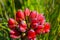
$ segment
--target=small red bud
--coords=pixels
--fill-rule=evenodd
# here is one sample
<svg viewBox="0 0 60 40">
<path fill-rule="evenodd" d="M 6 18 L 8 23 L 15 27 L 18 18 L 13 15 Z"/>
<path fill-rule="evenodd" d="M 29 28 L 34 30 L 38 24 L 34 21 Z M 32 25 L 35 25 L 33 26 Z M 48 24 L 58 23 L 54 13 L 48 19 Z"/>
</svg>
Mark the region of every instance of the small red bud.
<svg viewBox="0 0 60 40">
<path fill-rule="evenodd" d="M 35 38 L 36 36 L 35 32 L 32 28 L 30 31 L 29 29 L 27 36 L 28 34 L 28 39 Z"/>
<path fill-rule="evenodd" d="M 35 30 L 36 34 L 41 34 L 43 30 L 43 25 L 38 25 L 38 26 Z"/>
<path fill-rule="evenodd" d="M 34 30 L 35 29 L 38 27 L 38 23 L 32 23 L 31 26 Z"/>
<path fill-rule="evenodd" d="M 25 21 L 22 21 L 20 25 L 19 23 L 19 27 L 21 32 L 25 32 L 27 28 L 27 25 Z"/>
<path fill-rule="evenodd" d="M 8 21 L 9 26 L 10 25 L 13 25 L 17 22 L 13 19 L 11 17 Z"/>
<path fill-rule="evenodd" d="M 24 13 L 25 17 L 30 15 L 30 11 L 27 7 L 24 11 Z"/>
<path fill-rule="evenodd" d="M 43 14 L 38 14 L 37 20 L 38 20 L 40 24 L 44 24 L 45 22 L 45 16 L 44 18 Z"/>
<path fill-rule="evenodd" d="M 50 24 L 49 23 L 45 23 L 44 28 L 44 29 L 46 33 L 50 31 Z"/>
<path fill-rule="evenodd" d="M 18 10 L 16 14 L 16 17 L 22 20 L 26 19 L 24 17 L 24 12 L 23 14 L 22 10 Z"/>
<path fill-rule="evenodd" d="M 30 18 L 33 19 L 37 17 L 37 12 L 36 11 L 32 11 L 30 14 Z"/>
<path fill-rule="evenodd" d="M 16 26 L 16 21 L 13 19 L 11 17 L 8 21 L 8 24 L 9 28 L 14 29 Z"/>
<path fill-rule="evenodd" d="M 10 37 L 13 38 L 20 38 L 20 33 L 16 30 L 10 30 Z"/>
</svg>

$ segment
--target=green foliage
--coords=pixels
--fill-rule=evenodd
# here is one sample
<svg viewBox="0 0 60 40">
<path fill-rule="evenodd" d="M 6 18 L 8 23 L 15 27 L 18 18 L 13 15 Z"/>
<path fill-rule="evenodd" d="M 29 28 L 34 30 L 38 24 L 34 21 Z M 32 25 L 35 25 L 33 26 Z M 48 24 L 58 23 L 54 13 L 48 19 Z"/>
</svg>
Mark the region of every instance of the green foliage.
<svg viewBox="0 0 60 40">
<path fill-rule="evenodd" d="M 39 12 L 40 13 L 44 13 L 45 16 L 47 21 L 50 22 L 51 26 L 51 30 L 50 33 L 45 34 L 43 35 L 39 35 L 37 38 L 37 40 L 60 40 L 60 0 L 0 0 L 0 40 L 12 40 L 9 35 L 9 30 L 10 30 L 7 25 L 7 22 L 8 18 L 13 17 L 11 18 L 15 18 L 15 14 L 18 9 L 20 9 L 24 10 L 26 7 L 30 9 L 31 10 L 35 10 Z M 16 40 L 18 40 L 17 38 Z M 20 39 L 19 38 L 19 40 L 20 40 Z"/>
</svg>

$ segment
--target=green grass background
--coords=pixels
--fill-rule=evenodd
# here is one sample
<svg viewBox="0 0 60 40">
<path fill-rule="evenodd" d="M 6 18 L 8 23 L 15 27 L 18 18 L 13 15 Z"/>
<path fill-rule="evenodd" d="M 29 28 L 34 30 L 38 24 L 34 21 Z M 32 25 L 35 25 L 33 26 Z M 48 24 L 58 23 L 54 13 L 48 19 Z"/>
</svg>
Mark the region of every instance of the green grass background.
<svg viewBox="0 0 60 40">
<path fill-rule="evenodd" d="M 49 22 L 50 22 L 51 26 L 51 28 L 50 33 L 45 34 L 43 35 L 39 35 L 37 38 L 37 40 L 60 40 L 60 0 L 0 0 L 0 40 L 12 40 L 9 35 L 9 29 L 7 25 L 7 22 L 8 18 L 15 18 L 16 11 L 19 9 L 25 10 L 23 9 L 28 8 L 31 10 L 35 10 L 39 12 L 40 13 L 44 13 L 45 17 L 46 17 L 46 21 Z M 16 40 L 21 40 L 19 39 L 13 39 Z"/>
</svg>

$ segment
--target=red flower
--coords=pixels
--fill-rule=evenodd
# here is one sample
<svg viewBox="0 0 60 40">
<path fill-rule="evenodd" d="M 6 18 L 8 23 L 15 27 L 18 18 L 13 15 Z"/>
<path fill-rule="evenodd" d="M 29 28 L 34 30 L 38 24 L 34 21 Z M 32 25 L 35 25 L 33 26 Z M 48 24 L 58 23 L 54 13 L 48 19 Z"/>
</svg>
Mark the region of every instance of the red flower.
<svg viewBox="0 0 60 40">
<path fill-rule="evenodd" d="M 50 32 L 50 24 L 49 23 L 45 23 L 44 27 L 44 31 L 47 33 L 48 32 Z"/>
<path fill-rule="evenodd" d="M 32 11 L 30 14 L 30 18 L 33 19 L 37 17 L 37 12 L 36 11 Z"/>
<path fill-rule="evenodd" d="M 45 16 L 44 18 L 43 14 L 38 14 L 37 20 L 38 20 L 40 24 L 44 24 L 45 22 Z"/>
<path fill-rule="evenodd" d="M 27 28 L 27 25 L 25 21 L 21 21 L 20 25 L 19 23 L 19 28 L 21 32 L 25 32 Z"/>
<path fill-rule="evenodd" d="M 29 40 L 36 40 L 36 35 L 47 33 L 50 31 L 50 24 L 45 21 L 45 16 L 43 14 L 39 14 L 35 11 L 30 12 L 30 11 L 27 7 L 24 11 L 24 13 L 22 10 L 18 10 L 16 14 L 16 22 L 14 19 L 10 18 L 8 21 L 8 25 L 11 30 L 10 33 L 10 37 L 13 38 L 20 38 L 21 35 L 21 39 L 25 37 L 26 35 L 28 39 Z M 21 33 L 21 34 L 20 35 L 20 33 Z"/>
<path fill-rule="evenodd" d="M 13 38 L 20 38 L 20 34 L 19 31 L 15 30 L 10 30 L 10 37 Z"/>
<path fill-rule="evenodd" d="M 32 23 L 31 26 L 31 28 L 36 29 L 38 27 L 38 23 Z"/>
<path fill-rule="evenodd" d="M 38 25 L 38 26 L 35 30 L 36 34 L 41 34 L 43 30 L 43 25 Z"/>
<path fill-rule="evenodd" d="M 25 17 L 30 15 L 30 11 L 27 7 L 24 11 Z"/>
<path fill-rule="evenodd" d="M 28 39 L 31 39 L 36 37 L 35 31 L 32 29 L 31 28 L 28 32 L 27 37 L 28 35 Z"/>
<path fill-rule="evenodd" d="M 24 20 L 25 19 L 24 14 L 22 11 L 23 10 L 18 10 L 16 14 L 16 18 L 18 18 L 20 20 Z"/>
<path fill-rule="evenodd" d="M 8 25 L 10 29 L 14 29 L 16 26 L 16 21 L 14 19 L 10 18 L 8 21 Z"/>
</svg>

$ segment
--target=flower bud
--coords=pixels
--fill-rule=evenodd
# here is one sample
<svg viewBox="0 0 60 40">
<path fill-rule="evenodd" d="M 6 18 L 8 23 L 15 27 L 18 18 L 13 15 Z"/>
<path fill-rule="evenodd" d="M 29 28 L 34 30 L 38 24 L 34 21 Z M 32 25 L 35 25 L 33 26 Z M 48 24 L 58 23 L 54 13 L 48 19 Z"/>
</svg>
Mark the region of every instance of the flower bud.
<svg viewBox="0 0 60 40">
<path fill-rule="evenodd" d="M 44 18 L 43 14 L 38 14 L 37 20 L 38 20 L 40 24 L 44 24 L 45 22 L 45 16 Z"/>
<path fill-rule="evenodd" d="M 49 23 L 45 23 L 44 28 L 44 29 L 46 33 L 49 32 L 50 32 L 50 24 Z"/>
<path fill-rule="evenodd" d="M 24 20 L 25 19 L 24 16 L 24 12 L 23 14 L 22 10 L 18 10 L 16 14 L 16 17 L 20 19 L 18 20 Z"/>
<path fill-rule="evenodd" d="M 21 24 L 20 22 L 19 27 L 21 32 L 25 32 L 27 28 L 27 25 L 25 21 L 21 21 Z"/>
<path fill-rule="evenodd" d="M 36 34 L 41 34 L 43 30 L 43 25 L 38 25 L 38 26 L 35 30 Z"/>
<path fill-rule="evenodd" d="M 30 11 L 27 7 L 24 11 L 24 13 L 25 17 L 30 15 Z"/>
<path fill-rule="evenodd" d="M 37 12 L 36 11 L 32 11 L 30 14 L 30 18 L 33 19 L 37 17 Z"/>
<path fill-rule="evenodd" d="M 8 25 L 10 29 L 14 29 L 16 26 L 16 21 L 14 19 L 10 18 L 8 21 Z"/>
<path fill-rule="evenodd" d="M 38 27 L 38 23 L 32 23 L 31 26 L 31 28 L 36 29 Z"/>
<path fill-rule="evenodd" d="M 10 37 L 13 38 L 20 38 L 20 33 L 16 30 L 10 30 Z"/>
<path fill-rule="evenodd" d="M 28 32 L 27 37 L 28 35 L 28 39 L 31 39 L 36 37 L 35 31 L 32 29 L 31 28 Z"/>
</svg>

